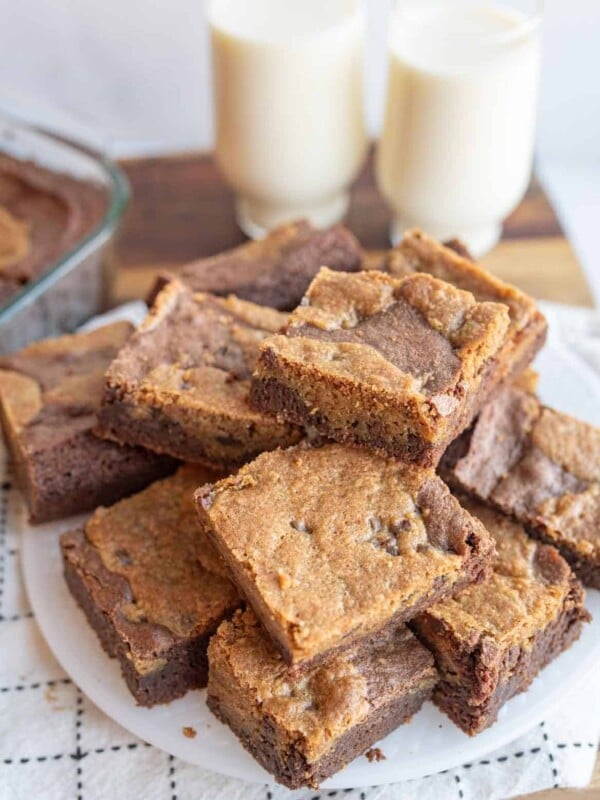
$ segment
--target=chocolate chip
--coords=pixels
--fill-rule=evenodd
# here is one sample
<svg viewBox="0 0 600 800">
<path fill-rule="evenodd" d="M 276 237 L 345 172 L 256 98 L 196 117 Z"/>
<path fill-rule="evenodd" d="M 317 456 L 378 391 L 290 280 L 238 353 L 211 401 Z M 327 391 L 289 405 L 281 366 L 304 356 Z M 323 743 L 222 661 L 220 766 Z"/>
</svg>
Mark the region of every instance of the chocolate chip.
<svg viewBox="0 0 600 800">
<path fill-rule="evenodd" d="M 132 561 L 131 557 L 127 551 L 122 549 L 118 549 L 120 550 L 115 551 L 115 555 L 120 562 L 124 566 L 131 566 L 133 562 Z"/>
<path fill-rule="evenodd" d="M 304 521 L 300 520 L 300 521 L 293 519 L 290 521 L 290 525 L 294 530 L 308 534 L 312 533 L 309 528 Z"/>
</svg>

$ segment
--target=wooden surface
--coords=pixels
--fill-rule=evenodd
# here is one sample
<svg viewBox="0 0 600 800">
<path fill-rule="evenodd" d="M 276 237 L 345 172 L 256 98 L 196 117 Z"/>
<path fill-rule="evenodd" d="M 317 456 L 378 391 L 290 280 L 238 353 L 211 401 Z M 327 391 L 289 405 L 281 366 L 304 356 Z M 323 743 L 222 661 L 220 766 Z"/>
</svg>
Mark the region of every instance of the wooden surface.
<svg viewBox="0 0 600 800">
<path fill-rule="evenodd" d="M 222 180 L 210 155 L 187 154 L 173 157 L 136 160 L 123 163 L 132 185 L 134 197 L 117 250 L 118 273 L 117 300 L 143 296 L 159 269 L 172 269 L 195 258 L 216 253 L 242 242 L 245 238 L 235 224 L 232 193 Z M 558 220 L 539 185 L 534 183 L 522 204 L 506 223 L 504 240 L 483 261 L 495 273 L 540 298 L 582 305 L 591 305 L 591 295 L 572 251 L 562 233 Z M 365 247 L 377 249 L 388 247 L 389 213 L 375 187 L 369 161 L 354 187 L 347 223 Z"/>
<path fill-rule="evenodd" d="M 209 154 L 186 154 L 166 158 L 144 159 L 122 162 L 133 187 L 133 200 L 116 250 L 117 272 L 116 298 L 120 301 L 144 296 L 160 269 L 174 269 L 190 260 L 229 248 L 245 240 L 234 220 L 232 193 L 222 180 Z M 503 241 L 482 261 L 491 271 L 539 298 L 580 305 L 592 305 L 591 294 L 572 250 L 564 236 L 557 218 L 540 186 L 534 181 L 521 205 L 506 223 Z M 375 187 L 369 161 L 353 189 L 351 207 L 346 221 L 366 248 L 379 249 L 388 247 L 389 214 Z M 600 800 L 600 760 L 598 760 L 592 782 L 587 790 L 554 790 L 530 795 L 531 800 Z"/>
</svg>

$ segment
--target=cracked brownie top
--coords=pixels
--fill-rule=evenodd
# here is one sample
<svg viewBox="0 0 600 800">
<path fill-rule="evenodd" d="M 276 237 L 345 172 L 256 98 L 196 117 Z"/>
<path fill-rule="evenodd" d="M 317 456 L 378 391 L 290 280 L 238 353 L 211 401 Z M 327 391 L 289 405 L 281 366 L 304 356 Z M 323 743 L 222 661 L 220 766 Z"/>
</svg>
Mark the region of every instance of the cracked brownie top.
<svg viewBox="0 0 600 800">
<path fill-rule="evenodd" d="M 375 435 L 381 440 L 377 449 L 388 449 L 383 444 L 392 433 L 369 434 L 367 422 L 353 434 L 348 430 L 354 414 L 377 418 L 380 429 L 391 426 L 395 436 L 412 434 L 434 444 L 450 439 L 458 425 L 461 429 L 470 421 L 477 392 L 485 386 L 489 366 L 503 343 L 509 320 L 505 305 L 477 302 L 471 294 L 421 273 L 398 281 L 380 272 L 341 273 L 322 268 L 300 305 L 293 313 L 282 334 L 271 336 L 262 344 L 254 380 L 253 400 L 260 408 L 274 400 L 268 382 L 273 379 L 301 397 L 306 416 L 314 413 L 317 428 L 319 415 L 325 413 L 329 421 L 321 423 L 325 433 L 346 440 L 366 440 Z M 327 389 L 338 394 L 343 405 L 326 396 Z M 284 402 L 280 411 L 285 418 L 289 410 Z M 346 401 L 353 410 L 349 417 Z M 295 411 L 289 418 L 297 421 Z"/>
<path fill-rule="evenodd" d="M 398 278 L 417 273 L 427 273 L 437 278 L 448 282 L 460 289 L 471 292 L 480 301 L 502 302 L 508 306 L 510 321 L 510 335 L 514 336 L 535 321 L 545 329 L 546 325 L 544 318 L 533 299 L 515 287 L 499 279 L 464 255 L 449 247 L 439 243 L 419 230 L 411 230 L 406 233 L 400 243 L 388 253 L 386 268 L 390 275 Z"/>
<path fill-rule="evenodd" d="M 198 491 L 196 496 L 203 524 L 247 597 L 290 663 L 306 660 L 381 627 L 397 615 L 404 619 L 434 595 L 445 595 L 470 572 L 471 581 L 487 566 L 493 546 L 483 526 L 460 507 L 440 479 L 426 469 L 408 468 L 364 450 L 333 444 L 314 449 L 304 446 L 264 454 L 232 476 Z"/>
<path fill-rule="evenodd" d="M 223 662 L 239 684 L 240 690 L 260 707 L 262 713 L 291 734 L 302 737 L 307 758 L 312 762 L 323 755 L 340 736 L 363 721 L 376 709 L 395 697 L 433 685 L 437 678 L 432 656 L 405 626 L 399 626 L 387 632 L 368 646 L 355 646 L 298 675 L 293 674 L 265 634 L 251 610 L 237 612 L 233 618 L 220 626 L 209 647 L 210 666 Z"/>
<path fill-rule="evenodd" d="M 401 375 L 412 391 L 434 398 L 456 386 L 460 379 L 473 380 L 484 362 L 496 351 L 506 329 L 505 310 L 496 304 L 476 302 L 471 295 L 422 274 L 400 281 L 394 281 L 379 273 L 342 274 L 322 269 L 300 306 L 291 316 L 285 331 L 289 338 L 307 338 L 320 343 L 313 348 L 317 356 L 321 351 L 324 362 L 331 361 L 334 372 L 338 362 L 352 361 L 357 380 L 372 378 L 391 388 Z"/>
<path fill-rule="evenodd" d="M 0 389 L 5 417 L 12 433 L 20 436 L 22 448 L 33 451 L 55 446 L 63 439 L 72 437 L 76 431 L 90 429 L 101 401 L 104 376 L 107 367 L 131 334 L 132 326 L 126 322 L 118 322 L 92 331 L 34 343 L 12 355 L 0 358 Z"/>
<path fill-rule="evenodd" d="M 237 591 L 225 576 L 211 545 L 201 533 L 193 501 L 193 492 L 199 483 L 214 478 L 215 473 L 200 467 L 184 466 L 174 476 L 156 482 L 145 490 L 108 508 L 99 508 L 85 525 L 83 546 L 72 547 L 80 532 L 64 534 L 61 544 L 68 557 L 78 559 L 85 575 L 96 577 L 91 583 L 91 590 L 97 604 L 110 618 L 122 637 L 127 641 L 137 669 L 156 668 L 155 658 L 174 641 L 211 632 L 223 617 L 224 613 L 239 603 Z"/>
<path fill-rule="evenodd" d="M 453 597 L 444 600 L 428 609 L 425 615 L 439 620 L 470 649 L 485 641 L 490 641 L 502 648 L 517 646 L 528 648 L 531 638 L 559 615 L 566 599 L 572 589 L 573 575 L 567 563 L 554 548 L 535 541 L 527 535 L 522 525 L 499 512 L 473 500 L 461 498 L 461 504 L 482 522 L 495 541 L 497 550 L 492 573 L 483 583 L 466 587 Z"/>
<path fill-rule="evenodd" d="M 174 404 L 178 407 L 205 410 L 256 421 L 276 429 L 277 422 L 250 408 L 247 402 L 249 383 L 260 343 L 267 336 L 280 328 L 286 321 L 288 315 L 234 297 L 220 298 L 208 294 L 192 293 L 176 280 L 164 287 L 144 321 L 111 365 L 106 376 L 106 396 L 119 399 L 132 394 L 140 404 L 165 405 Z"/>
<path fill-rule="evenodd" d="M 600 430 L 591 425 L 541 405 L 535 397 L 516 388 L 502 389 L 480 414 L 472 430 L 448 450 L 443 469 L 465 489 L 495 504 L 529 524 L 543 527 L 546 533 L 571 542 L 582 554 L 600 556 Z"/>
</svg>

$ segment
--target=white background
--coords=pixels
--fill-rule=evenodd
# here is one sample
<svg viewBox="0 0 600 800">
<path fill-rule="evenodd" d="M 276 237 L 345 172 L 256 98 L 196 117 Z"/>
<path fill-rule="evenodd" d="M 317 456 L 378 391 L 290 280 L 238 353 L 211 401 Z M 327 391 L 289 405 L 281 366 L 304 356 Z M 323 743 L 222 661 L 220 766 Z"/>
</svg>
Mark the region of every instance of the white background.
<svg viewBox="0 0 600 800">
<path fill-rule="evenodd" d="M 205 0 L 0 0 L 0 106 L 17 106 L 36 121 L 48 122 L 60 110 L 80 117 L 118 155 L 211 147 L 212 135 L 209 52 L 204 14 Z M 600 0 L 547 0 L 544 24 L 544 58 L 539 114 L 538 141 L 539 167 L 586 267 L 600 284 L 596 242 L 600 215 Z M 384 97 L 386 19 L 393 0 L 368 0 L 369 32 L 367 55 L 367 112 L 371 133 L 377 135 Z"/>
</svg>

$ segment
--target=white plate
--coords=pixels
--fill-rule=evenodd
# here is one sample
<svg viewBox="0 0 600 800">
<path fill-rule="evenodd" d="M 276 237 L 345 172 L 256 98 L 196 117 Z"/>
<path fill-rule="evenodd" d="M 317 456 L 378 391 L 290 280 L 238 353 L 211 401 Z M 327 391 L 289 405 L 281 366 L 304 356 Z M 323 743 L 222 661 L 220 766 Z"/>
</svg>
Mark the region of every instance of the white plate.
<svg viewBox="0 0 600 800">
<path fill-rule="evenodd" d="M 144 709 L 136 706 L 121 677 L 117 663 L 106 656 L 69 593 L 63 580 L 58 543 L 58 533 L 75 525 L 79 520 L 31 528 L 26 522 L 24 511 L 20 523 L 23 529 L 22 560 L 27 590 L 38 623 L 50 647 L 66 671 L 92 701 L 110 717 L 139 737 L 185 761 L 229 776 L 262 783 L 272 782 L 272 778 L 245 752 L 231 732 L 211 715 L 204 704 L 204 692 L 193 692 L 167 706 Z M 379 743 L 387 759 L 370 763 L 362 756 L 325 783 L 324 788 L 362 787 L 389 783 L 422 776 L 473 761 L 514 739 L 534 726 L 568 696 L 569 692 L 593 672 L 600 657 L 600 592 L 589 591 L 587 604 L 595 619 L 585 629 L 580 641 L 543 671 L 527 692 L 512 699 L 501 711 L 496 725 L 474 738 L 466 737 L 429 703 L 407 724 Z M 583 362 L 574 363 L 572 354 L 552 339 L 540 360 L 542 375 L 541 393 L 546 402 L 600 425 L 600 381 Z M 184 726 L 192 726 L 197 732 L 195 739 L 186 738 L 181 731 Z"/>
</svg>

